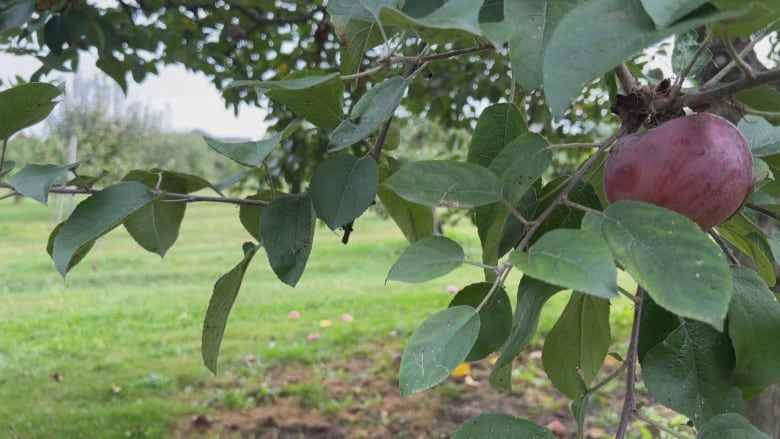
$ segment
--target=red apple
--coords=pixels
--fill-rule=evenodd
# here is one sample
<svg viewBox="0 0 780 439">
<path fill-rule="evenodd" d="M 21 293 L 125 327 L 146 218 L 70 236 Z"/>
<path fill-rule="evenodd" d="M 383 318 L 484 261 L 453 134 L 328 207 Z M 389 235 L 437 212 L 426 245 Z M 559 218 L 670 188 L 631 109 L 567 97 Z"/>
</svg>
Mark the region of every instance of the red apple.
<svg viewBox="0 0 780 439">
<path fill-rule="evenodd" d="M 744 137 L 735 126 L 722 117 L 707 112 L 673 119 L 648 131 L 623 137 L 613 149 L 606 160 L 604 176 L 604 185 L 607 198 L 610 203 L 622 200 L 634 200 L 648 202 L 677 212 L 688 217 L 705 230 L 721 223 L 738 210 L 751 190 L 752 178 L 752 157 L 750 148 Z"/>
</svg>

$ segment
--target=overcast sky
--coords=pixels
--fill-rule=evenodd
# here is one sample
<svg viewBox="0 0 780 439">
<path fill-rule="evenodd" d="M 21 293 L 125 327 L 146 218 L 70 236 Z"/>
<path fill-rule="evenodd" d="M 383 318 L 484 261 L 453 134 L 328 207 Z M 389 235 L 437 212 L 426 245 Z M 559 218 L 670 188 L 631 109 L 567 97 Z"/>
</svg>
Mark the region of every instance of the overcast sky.
<svg viewBox="0 0 780 439">
<path fill-rule="evenodd" d="M 231 110 L 226 109 L 220 94 L 204 75 L 187 72 L 181 65 L 170 67 L 160 67 L 160 75 L 148 75 L 146 80 L 140 84 L 128 80 L 128 103 L 139 102 L 153 109 L 166 112 L 172 129 L 178 131 L 202 130 L 214 137 L 228 138 L 232 137 L 260 139 L 265 131 L 263 124 L 263 112 L 257 107 L 242 106 L 237 118 Z M 36 58 L 28 57 L 17 57 L 0 53 L 0 77 L 4 82 L 3 88 L 8 86 L 7 81 L 18 75 L 27 79 L 40 65 Z M 95 58 L 81 51 L 80 75 L 85 78 L 90 78 L 96 75 L 104 75 L 94 66 Z M 69 74 L 56 72 L 56 76 L 52 75 L 44 78 L 45 81 L 67 80 Z"/>
</svg>

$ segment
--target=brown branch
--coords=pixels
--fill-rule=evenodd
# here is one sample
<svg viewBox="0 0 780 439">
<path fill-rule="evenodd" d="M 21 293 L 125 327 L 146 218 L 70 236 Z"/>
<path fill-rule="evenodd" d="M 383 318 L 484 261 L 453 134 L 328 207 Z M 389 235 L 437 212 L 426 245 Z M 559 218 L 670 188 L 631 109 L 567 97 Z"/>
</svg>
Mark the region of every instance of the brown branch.
<svg viewBox="0 0 780 439">
<path fill-rule="evenodd" d="M 622 90 L 627 94 L 631 94 L 636 92 L 638 88 L 638 84 L 636 80 L 631 73 L 625 63 L 621 63 L 616 68 L 615 66 L 614 71 L 621 85 Z"/>
<path fill-rule="evenodd" d="M 494 49 L 494 46 L 490 44 L 483 44 L 473 47 L 449 51 L 425 56 L 417 56 L 413 57 L 409 56 L 391 56 L 388 61 L 391 63 L 402 62 L 412 62 L 418 64 L 418 65 L 423 63 L 448 59 L 455 57 Z"/>
<path fill-rule="evenodd" d="M 718 88 L 702 91 L 692 93 L 683 95 L 673 102 L 669 102 L 669 106 L 677 108 L 688 107 L 696 107 L 723 99 L 737 92 L 759 85 L 769 83 L 776 81 L 780 81 L 780 68 L 756 73 L 753 78 L 744 77 Z"/>
<path fill-rule="evenodd" d="M 236 205 L 255 206 L 267 206 L 269 202 L 261 200 L 256 200 L 237 198 L 210 196 L 203 196 L 181 193 L 169 192 L 162 190 L 152 190 L 155 196 L 160 196 L 171 201 L 180 201 L 189 203 L 200 202 L 207 202 L 224 203 Z M 100 191 L 97 189 L 87 189 L 72 187 L 53 187 L 49 189 L 49 193 L 79 195 L 90 195 Z M 6 183 L 0 182 L 0 188 L 14 189 L 10 184 Z"/>
<path fill-rule="evenodd" d="M 538 217 L 531 222 L 532 225 L 528 228 L 523 238 L 515 248 L 519 250 L 524 250 L 528 245 L 533 236 L 542 224 L 552 213 L 558 206 L 564 204 L 571 192 L 582 178 L 592 167 L 611 144 L 627 133 L 626 127 L 622 127 L 606 140 L 600 144 L 599 148 L 594 153 L 572 177 L 560 194 Z"/>
<path fill-rule="evenodd" d="M 757 205 L 750 203 L 745 204 L 745 208 L 746 207 L 757 212 L 769 217 L 777 221 L 780 221 L 780 212 L 776 212 Z"/>
<path fill-rule="evenodd" d="M 644 289 L 638 285 L 635 297 L 636 299 L 634 307 L 634 317 L 626 360 L 627 368 L 626 387 L 622 411 L 615 439 L 624 439 L 630 418 L 636 408 L 635 392 L 636 372 L 638 359 L 637 357 L 639 334 L 641 322 L 641 318 L 642 306 L 645 294 Z"/>
</svg>

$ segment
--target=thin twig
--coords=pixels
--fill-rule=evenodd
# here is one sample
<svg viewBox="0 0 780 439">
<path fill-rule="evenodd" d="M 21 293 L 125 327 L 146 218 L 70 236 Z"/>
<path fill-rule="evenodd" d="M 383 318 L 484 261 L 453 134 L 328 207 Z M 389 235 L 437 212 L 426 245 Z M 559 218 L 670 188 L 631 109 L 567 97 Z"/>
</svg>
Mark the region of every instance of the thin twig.
<svg viewBox="0 0 780 439">
<path fill-rule="evenodd" d="M 688 437 L 680 434 L 667 426 L 653 420 L 638 410 L 635 410 L 633 414 L 636 418 L 657 428 L 676 438 L 681 439 L 691 439 Z"/>
<path fill-rule="evenodd" d="M 210 202 L 232 204 L 236 205 L 257 206 L 267 206 L 269 202 L 261 200 L 256 200 L 239 198 L 203 196 L 181 193 L 169 192 L 162 190 L 152 190 L 152 194 L 171 200 L 181 201 L 189 203 L 202 202 Z M 49 193 L 66 194 L 75 194 L 90 195 L 100 191 L 96 189 L 87 189 L 72 187 L 53 187 L 49 189 Z M 14 189 L 8 183 L 0 182 L 0 188 Z"/>
<path fill-rule="evenodd" d="M 780 80 L 780 68 L 756 73 L 753 78 L 744 77 L 718 88 L 707 90 L 686 94 L 677 99 L 675 104 L 681 108 L 686 106 L 689 107 L 694 107 L 709 103 L 718 101 L 740 91 L 759 85 Z"/>
<path fill-rule="evenodd" d="M 674 100 L 679 94 L 685 79 L 692 69 L 698 59 L 704 51 L 708 49 L 713 37 L 712 29 L 708 25 L 705 37 L 702 41 L 689 62 L 681 71 L 674 85 L 669 93 L 670 100 Z"/>
<path fill-rule="evenodd" d="M 711 229 L 708 233 L 716 242 L 719 246 L 724 252 L 729 260 L 733 265 L 741 265 L 740 261 L 736 256 L 731 248 L 721 236 L 714 232 Z"/>
<path fill-rule="evenodd" d="M 512 265 L 509 261 L 506 261 L 496 269 L 497 275 L 491 288 L 488 293 L 483 299 L 479 305 L 475 308 L 475 312 L 479 313 L 483 307 L 487 304 L 490 299 L 502 284 L 503 285 L 510 271 L 511 271 Z"/>
<path fill-rule="evenodd" d="M 2 148 L 0 151 L 0 170 L 2 170 L 5 162 L 6 153 L 7 149 L 8 142 L 8 138 L 4 139 L 3 138 Z"/>
<path fill-rule="evenodd" d="M 645 293 L 644 289 L 639 285 L 635 294 L 636 300 L 634 308 L 634 317 L 628 350 L 625 362 L 627 366 L 626 387 L 622 411 L 615 439 L 624 439 L 632 413 L 635 411 L 636 400 L 635 399 L 635 387 L 637 363 L 638 360 L 637 355 L 639 335 L 641 320 L 642 305 Z"/>
<path fill-rule="evenodd" d="M 9 193 L 2 196 L 0 196 L 0 200 L 1 200 L 21 195 L 20 193 L 16 191 L 13 191 Z"/>
<path fill-rule="evenodd" d="M 780 112 L 765 111 L 759 110 L 754 109 L 746 105 L 742 104 L 737 104 L 740 108 L 743 113 L 757 116 L 772 120 L 780 120 Z"/>
<path fill-rule="evenodd" d="M 745 77 L 750 79 L 754 78 L 755 74 L 753 68 L 748 65 L 742 58 L 742 53 L 737 53 L 737 52 L 731 40 L 728 35 L 728 31 L 725 29 L 723 36 L 723 40 L 728 53 L 729 53 L 736 65 L 743 73 Z"/>
<path fill-rule="evenodd" d="M 490 44 L 482 44 L 480 45 L 468 48 L 452 50 L 450 51 L 423 56 L 392 56 L 388 58 L 391 63 L 406 62 L 413 62 L 417 64 L 448 59 L 460 56 L 494 49 L 494 46 Z"/>
<path fill-rule="evenodd" d="M 757 205 L 750 203 L 745 204 L 745 208 L 746 207 L 757 212 L 769 217 L 777 221 L 780 221 L 780 212 L 776 212 Z"/>
<path fill-rule="evenodd" d="M 723 78 L 727 74 L 736 66 L 736 62 L 732 60 L 716 74 L 701 86 L 700 89 L 703 90 L 709 89 L 719 83 Z M 743 57 L 753 50 L 753 49 L 758 42 L 762 40 L 765 34 L 761 34 L 752 40 L 739 54 L 739 58 Z"/>
<path fill-rule="evenodd" d="M 533 223 L 525 218 L 523 216 L 509 201 L 503 198 L 501 200 L 506 208 L 507 208 L 510 214 L 511 214 L 519 221 L 525 226 L 527 227 Z"/>
<path fill-rule="evenodd" d="M 557 198 L 551 202 L 549 206 L 533 221 L 531 227 L 527 229 L 526 233 L 521 241 L 515 248 L 519 250 L 524 250 L 528 245 L 534 234 L 539 228 L 543 222 L 547 219 L 558 206 L 564 203 L 568 196 L 582 178 L 598 160 L 600 157 L 612 143 L 625 134 L 626 129 L 622 127 L 601 144 L 598 149 L 594 152 L 577 172 L 572 177 Z"/>
</svg>

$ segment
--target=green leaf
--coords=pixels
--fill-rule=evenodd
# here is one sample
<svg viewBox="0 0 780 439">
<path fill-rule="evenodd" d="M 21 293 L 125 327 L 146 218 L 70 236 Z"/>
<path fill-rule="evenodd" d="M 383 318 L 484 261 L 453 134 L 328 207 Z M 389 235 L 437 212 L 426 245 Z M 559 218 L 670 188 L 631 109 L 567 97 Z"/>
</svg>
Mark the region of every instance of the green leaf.
<svg viewBox="0 0 780 439">
<path fill-rule="evenodd" d="M 444 1 L 438 8 L 422 16 L 408 14 L 411 10 L 409 3 L 429 3 L 429 0 L 417 0 L 405 2 L 403 12 L 393 8 L 382 8 L 380 14 L 381 22 L 385 25 L 393 25 L 405 29 L 410 29 L 420 34 L 426 41 L 435 42 L 450 42 L 459 38 L 466 37 L 481 36 L 482 32 L 479 23 L 479 14 L 480 8 L 471 0 L 452 0 Z"/>
<path fill-rule="evenodd" d="M 9 182 L 16 191 L 45 205 L 47 204 L 48 200 L 49 191 L 52 186 L 58 183 L 62 183 L 63 177 L 70 171 L 76 168 L 80 163 L 78 162 L 73 164 L 59 166 L 47 164 L 45 165 L 27 165 L 12 176 Z"/>
<path fill-rule="evenodd" d="M 736 358 L 735 376 L 737 385 L 742 389 L 743 394 L 756 395 L 765 387 L 780 380 L 780 342 L 780 306 L 774 294 L 754 271 L 741 267 L 732 267 L 734 282 L 734 292 L 728 312 L 728 323 L 729 335 L 734 347 Z"/>
<path fill-rule="evenodd" d="M 434 230 L 434 223 L 433 210 L 429 207 L 405 200 L 387 187 L 383 186 L 379 186 L 377 190 L 377 194 L 384 208 L 389 214 L 409 242 L 413 243 L 427 237 L 433 236 Z"/>
<path fill-rule="evenodd" d="M 309 190 L 314 208 L 320 218 L 333 230 L 338 228 L 360 216 L 373 203 L 376 193 L 376 187 L 378 183 L 378 168 L 376 162 L 368 155 L 360 159 L 350 154 L 339 154 L 321 161 L 314 169 Z"/>
<path fill-rule="evenodd" d="M 239 291 L 248 266 L 259 247 L 248 242 L 243 245 L 244 257 L 233 269 L 223 275 L 216 281 L 203 324 L 202 337 L 202 356 L 204 363 L 209 370 L 216 375 L 217 371 L 217 362 L 220 348 L 229 314 Z"/>
<path fill-rule="evenodd" d="M 398 5 L 398 0 L 332 0 L 327 3 L 328 12 L 333 15 L 343 16 L 357 19 L 365 21 L 377 21 L 381 7 L 394 7 Z"/>
<path fill-rule="evenodd" d="M 59 272 L 64 278 L 67 273 L 84 255 L 84 249 L 90 248 L 98 238 L 109 232 L 123 222 L 130 215 L 156 199 L 151 190 L 141 183 L 126 181 L 115 184 L 95 193 L 77 205 L 72 214 L 56 229 L 52 233 L 50 253 Z"/>
<path fill-rule="evenodd" d="M 780 127 L 774 127 L 767 121 L 763 118 L 751 115 L 746 115 L 738 124 L 738 128 L 745 137 L 752 150 L 753 155 L 757 157 L 764 157 L 774 155 L 780 153 Z"/>
<path fill-rule="evenodd" d="M 68 36 L 74 43 L 78 43 L 86 36 L 90 26 L 90 18 L 85 12 L 77 8 L 68 8 L 62 16 L 64 21 L 64 27 L 67 32 Z"/>
<path fill-rule="evenodd" d="M 610 343 L 609 310 L 609 301 L 572 291 L 571 298 L 559 319 L 547 335 L 543 346 L 542 359 L 545 371 L 551 382 L 563 393 L 573 399 L 581 394 L 580 378 L 588 385 L 595 377 L 602 365 L 607 354 Z"/>
<path fill-rule="evenodd" d="M 366 138 L 388 119 L 392 116 L 401 101 L 410 82 L 399 76 L 395 76 L 387 79 L 370 89 L 356 102 L 351 111 L 349 118 L 344 120 L 336 127 L 331 136 L 328 150 L 332 152 L 340 150 L 352 145 Z"/>
<path fill-rule="evenodd" d="M 467 420 L 454 432 L 452 439 L 466 439 L 479 438 L 502 439 L 514 439 L 518 438 L 531 439 L 556 439 L 550 430 L 525 419 L 516 418 L 506 414 L 494 413 L 482 413 Z"/>
<path fill-rule="evenodd" d="M 719 234 L 742 252 L 751 258 L 755 262 L 758 273 L 764 281 L 771 286 L 775 285 L 776 279 L 774 268 L 772 251 L 766 238 L 761 229 L 754 224 L 742 213 L 738 212 L 716 228 Z"/>
<path fill-rule="evenodd" d="M 640 328 L 638 346 L 638 358 L 640 362 L 644 360 L 645 354 L 654 347 L 660 344 L 676 329 L 680 326 L 680 318 L 657 305 L 650 296 L 645 295 L 643 299 L 640 324 Z"/>
<path fill-rule="evenodd" d="M 545 93 L 553 116 L 559 118 L 563 115 L 571 102 L 587 83 L 643 49 L 673 34 L 685 32 L 696 27 L 723 19 L 740 15 L 741 11 L 713 11 L 709 7 L 703 12 L 699 11 L 668 27 L 657 29 L 653 21 L 644 11 L 639 0 L 591 0 L 578 5 L 562 18 L 553 32 L 544 54 L 543 67 Z"/>
<path fill-rule="evenodd" d="M 512 308 L 506 291 L 499 286 L 490 298 L 479 311 L 480 327 L 478 336 L 471 350 L 464 361 L 476 361 L 484 358 L 502 346 L 510 334 L 512 323 Z M 457 293 L 448 306 L 452 307 L 462 305 L 467 305 L 476 309 L 485 299 L 494 285 L 488 282 L 481 282 L 466 286 Z"/>
<path fill-rule="evenodd" d="M 512 364 L 516 356 L 525 349 L 530 342 L 537 329 L 539 318 L 543 307 L 549 298 L 562 289 L 527 276 L 523 276 L 518 286 L 516 305 L 512 323 L 512 330 L 506 343 L 502 349 L 499 357 L 494 365 L 489 378 L 490 383 L 497 387 L 507 391 L 511 390 L 511 376 Z"/>
<path fill-rule="evenodd" d="M 755 110 L 770 112 L 780 112 L 780 91 L 766 84 L 762 84 L 742 91 L 733 95 L 737 100 Z M 778 121 L 773 124 L 778 126 Z M 778 118 L 773 119 L 777 121 Z"/>
<path fill-rule="evenodd" d="M 735 413 L 725 413 L 713 417 L 698 429 L 697 439 L 770 439 L 770 437 L 753 426 L 745 417 Z"/>
<path fill-rule="evenodd" d="M 513 77 L 526 93 L 541 87 L 543 76 L 543 57 L 554 31 L 561 20 L 581 0 L 532 0 L 530 1 L 507 1 L 504 6 L 507 20 L 513 24 L 513 32 L 509 41 L 509 53 Z"/>
<path fill-rule="evenodd" d="M 733 10 L 738 10 L 743 13 L 732 19 L 726 20 L 720 25 L 727 27 L 730 37 L 738 36 L 749 35 L 765 29 L 770 30 L 776 30 L 780 24 L 780 4 L 775 0 L 752 0 L 750 3 L 743 0 L 710 0 L 711 3 L 720 9 Z M 745 6 L 747 2 L 750 6 Z"/>
<path fill-rule="evenodd" d="M 664 28 L 674 23 L 695 10 L 707 2 L 707 0 L 641 0 L 642 7 L 652 19 L 658 29 Z"/>
<path fill-rule="evenodd" d="M 35 10 L 36 0 L 12 0 L 8 2 L 5 2 L 0 10 L 0 33 L 10 29 L 21 28 L 24 23 L 31 18 Z"/>
<path fill-rule="evenodd" d="M 486 108 L 481 113 L 474 131 L 469 149 L 467 161 L 485 167 L 489 167 L 501 150 L 509 143 L 523 133 L 527 132 L 527 127 L 523 115 L 515 105 L 508 103 L 499 103 Z"/>
<path fill-rule="evenodd" d="M 548 143 L 543 137 L 533 133 L 524 133 L 510 142 L 498 153 L 490 164 L 488 168 L 496 174 L 503 185 L 504 198 L 512 204 L 518 202 L 522 196 L 544 172 L 552 162 L 552 154 L 548 148 Z"/>
<path fill-rule="evenodd" d="M 301 120 L 299 119 L 289 124 L 282 132 L 276 133 L 267 139 L 258 141 L 230 142 L 224 142 L 204 136 L 204 139 L 209 146 L 219 153 L 243 165 L 255 167 L 260 167 L 271 152 L 278 147 L 282 140 L 288 136 L 296 129 L 300 126 Z"/>
<path fill-rule="evenodd" d="M 441 206 L 460 208 L 467 208 L 496 202 L 501 199 L 502 191 L 502 186 L 496 175 L 483 167 L 469 163 L 439 160 L 412 162 L 404 166 L 395 174 L 382 183 L 404 199 L 420 204 L 434 207 Z"/>
<path fill-rule="evenodd" d="M 525 274 L 551 284 L 608 299 L 618 297 L 617 288 L 617 271 L 613 261 L 610 246 L 596 233 L 584 230 L 564 229 L 556 229 L 545 234 L 529 248 L 527 252 L 513 251 L 510 255 L 511 262 Z"/>
<path fill-rule="evenodd" d="M 641 365 L 644 381 L 650 393 L 662 404 L 689 417 L 697 425 L 703 424 L 716 415 L 728 412 L 742 413 L 743 403 L 739 389 L 734 384 L 734 352 L 727 335 L 718 332 L 708 325 L 693 321 L 685 321 L 662 342 L 647 352 Z"/>
<path fill-rule="evenodd" d="M 63 15 L 52 15 L 50 19 L 44 24 L 43 33 L 44 40 L 52 55 L 59 56 L 62 54 L 62 47 L 65 43 L 67 38 L 67 32 L 66 30 Z"/>
<path fill-rule="evenodd" d="M 690 64 L 694 56 L 701 44 L 698 40 L 698 33 L 694 30 L 675 35 L 674 46 L 671 59 L 673 72 L 679 76 L 682 72 L 684 68 Z M 704 50 L 696 60 L 688 73 L 689 76 L 695 76 L 708 64 L 712 57 L 710 50 Z"/>
<path fill-rule="evenodd" d="M 262 242 L 262 236 L 260 232 L 260 218 L 266 206 L 256 205 L 241 205 L 239 209 L 239 218 L 242 225 L 249 234 L 259 242 Z M 274 192 L 270 190 L 264 190 L 257 194 L 246 197 L 247 200 L 272 201 L 274 197 Z M 283 194 L 277 194 L 278 196 Z"/>
<path fill-rule="evenodd" d="M 402 357 L 399 376 L 399 382 L 402 398 L 425 390 L 434 386 L 447 378 L 454 369 L 466 358 L 478 336 L 480 325 L 480 318 L 473 307 L 462 305 L 448 308 L 435 314 L 422 323 L 412 335 Z"/>
<path fill-rule="evenodd" d="M 225 89 L 240 87 L 254 87 L 265 90 L 269 98 L 286 106 L 294 113 L 320 128 L 329 129 L 336 127 L 342 120 L 344 84 L 339 73 L 332 73 L 324 75 L 306 71 L 299 71 L 289 75 L 284 79 L 277 81 L 240 80 L 230 83 Z"/>
<path fill-rule="evenodd" d="M 610 205 L 603 213 L 588 212 L 583 221 L 583 227 L 600 233 L 611 247 L 614 257 L 637 282 L 642 285 L 659 305 L 676 314 L 709 323 L 718 330 L 722 329 L 731 295 L 732 281 L 728 265 L 719 247 L 694 223 L 678 213 L 646 203 L 631 201 L 621 201 Z"/>
<path fill-rule="evenodd" d="M 484 36 L 496 47 L 501 47 L 508 41 L 515 29 L 515 25 L 511 21 L 506 19 L 504 0 L 485 0 L 479 12 L 479 22 L 480 28 Z"/>
<path fill-rule="evenodd" d="M 124 223 L 125 228 L 133 238 L 141 247 L 162 257 L 178 238 L 181 223 L 186 211 L 186 203 L 178 199 L 162 196 L 128 216 Z M 214 187 L 206 180 L 196 175 L 156 169 L 149 171 L 134 170 L 127 174 L 123 180 L 128 181 L 136 181 L 145 185 L 151 189 L 158 188 L 163 191 L 175 193 L 192 193 L 207 187 Z"/>
<path fill-rule="evenodd" d="M 9 172 L 15 168 L 15 162 L 11 160 L 5 160 L 0 167 L 0 178 L 4 176 Z"/>
<path fill-rule="evenodd" d="M 461 266 L 466 258 L 464 252 L 459 244 L 449 238 L 441 236 L 432 236 L 420 240 L 407 247 L 401 254 L 389 271 L 385 281 L 394 280 L 406 282 L 424 282 L 444 275 Z"/>
<path fill-rule="evenodd" d="M 382 32 L 378 23 L 372 20 L 363 20 L 334 15 L 332 18 L 339 43 L 340 57 L 341 55 L 340 70 L 343 75 L 351 75 L 359 72 L 366 52 L 371 49 L 378 46 L 383 43 Z M 328 9 L 332 11 L 333 2 L 331 2 Z M 389 33 L 388 29 L 385 33 Z"/>
<path fill-rule="evenodd" d="M 126 61 L 121 61 L 113 56 L 113 53 L 104 51 L 100 56 L 96 64 L 97 67 L 117 83 L 117 84 L 126 95 L 127 91 L 127 82 L 126 77 L 130 67 Z"/>
<path fill-rule="evenodd" d="M 263 243 L 266 250 L 271 268 L 280 280 L 289 286 L 295 286 L 302 276 L 312 248 L 316 219 L 310 196 L 305 193 L 295 195 L 286 195 L 273 200 L 264 210 L 260 218 L 260 234 L 265 238 Z"/>
<path fill-rule="evenodd" d="M 58 88 L 48 83 L 30 83 L 16 86 L 6 90 L 0 91 L 0 134 L 0 140 L 8 139 L 15 133 L 25 128 L 33 125 L 45 119 L 51 112 L 58 102 L 53 100 L 63 92 Z"/>
</svg>

